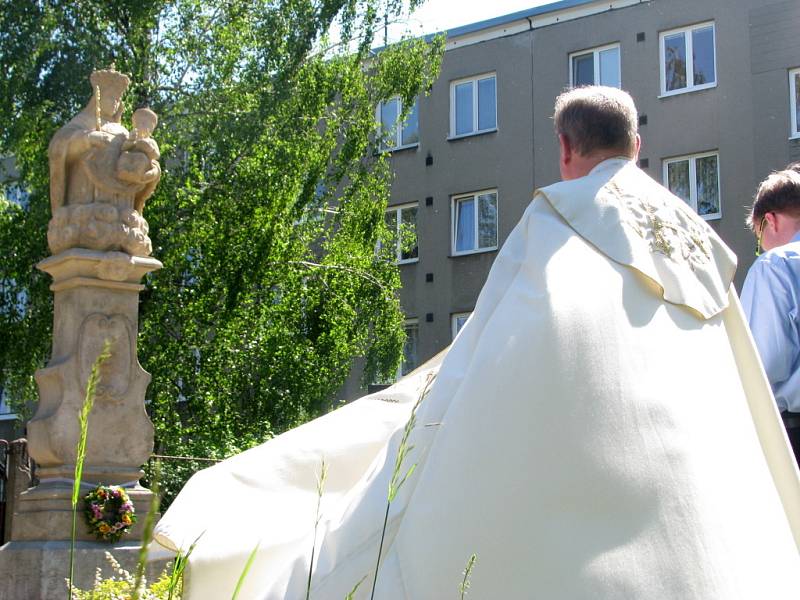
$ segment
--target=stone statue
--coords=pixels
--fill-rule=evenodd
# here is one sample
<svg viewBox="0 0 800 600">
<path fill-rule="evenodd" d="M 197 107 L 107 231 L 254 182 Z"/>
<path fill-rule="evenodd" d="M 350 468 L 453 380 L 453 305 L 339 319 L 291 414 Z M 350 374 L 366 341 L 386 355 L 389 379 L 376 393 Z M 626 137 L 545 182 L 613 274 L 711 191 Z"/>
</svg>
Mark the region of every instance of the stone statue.
<svg viewBox="0 0 800 600">
<path fill-rule="evenodd" d="M 129 132 L 120 122 L 123 109 L 122 97 L 130 82 L 127 76 L 112 69 L 94 71 L 90 78 L 94 93 L 86 107 L 58 131 L 52 139 L 48 151 L 50 166 L 52 218 L 48 230 L 48 240 L 51 251 L 57 254 L 69 248 L 81 248 L 104 251 L 120 251 L 132 256 L 149 256 L 152 250 L 147 224 L 142 215 L 144 204 L 154 191 L 161 176 L 159 147 L 150 135 L 157 124 L 157 115 L 149 109 L 138 109 L 133 116 L 133 131 Z"/>
<path fill-rule="evenodd" d="M 145 108 L 134 111 L 130 133 L 121 123 L 122 97 L 130 82 L 129 77 L 112 69 L 92 72 L 93 97 L 84 109 L 57 132 L 49 144 L 52 218 L 47 232 L 52 255 L 36 266 L 53 277 L 54 309 L 53 342 L 49 363 L 34 374 L 39 388 L 39 403 L 27 426 L 29 453 L 36 463 L 39 484 L 21 495 L 12 523 L 12 539 L 23 542 L 71 539 L 71 482 L 75 469 L 75 448 L 81 432 L 77 418 L 84 400 L 91 366 L 105 344 L 109 342 L 111 356 L 101 368 L 94 407 L 90 417 L 82 482 L 86 489 L 99 483 L 125 486 L 139 513 L 146 512 L 152 493 L 138 484 L 144 464 L 153 452 L 154 430 L 143 403 L 150 377 L 137 360 L 137 344 L 139 295 L 144 275 L 162 268 L 161 262 L 150 256 L 151 244 L 142 210 L 161 178 L 159 147 L 151 135 L 159 120 L 154 112 Z M 139 539 L 142 533 L 133 529 L 127 539 Z M 79 538 L 93 539 L 79 532 Z"/>
<path fill-rule="evenodd" d="M 38 483 L 20 494 L 12 510 L 11 541 L 0 548 L 0 598 L 54 598 L 62 595 L 69 554 L 62 549 L 72 538 L 72 497 L 77 445 L 81 435 L 79 417 L 92 364 L 107 342 L 111 356 L 100 369 L 94 407 L 91 411 L 80 488 L 81 497 L 99 484 L 124 486 L 140 518 L 124 540 L 111 547 L 94 543 L 94 536 L 81 525 L 77 529 L 76 583 L 83 588 L 92 585 L 96 568 L 104 568 L 106 549 L 130 569 L 136 562 L 146 514 L 153 500 L 153 493 L 138 483 L 154 446 L 154 430 L 144 404 L 150 376 L 138 362 L 137 347 L 139 297 L 142 277 L 164 266 L 151 255 L 148 225 L 142 217 L 143 207 L 160 180 L 159 147 L 151 135 L 159 120 L 153 111 L 141 108 L 133 113 L 131 133 L 121 123 L 122 97 L 131 80 L 125 75 L 109 68 L 91 74 L 94 95 L 86 107 L 55 134 L 49 146 L 52 215 L 47 234 L 52 255 L 36 265 L 52 277 L 54 315 L 52 348 L 48 364 L 34 373 L 39 389 L 39 403 L 27 425 L 28 453 L 35 463 Z"/>
</svg>

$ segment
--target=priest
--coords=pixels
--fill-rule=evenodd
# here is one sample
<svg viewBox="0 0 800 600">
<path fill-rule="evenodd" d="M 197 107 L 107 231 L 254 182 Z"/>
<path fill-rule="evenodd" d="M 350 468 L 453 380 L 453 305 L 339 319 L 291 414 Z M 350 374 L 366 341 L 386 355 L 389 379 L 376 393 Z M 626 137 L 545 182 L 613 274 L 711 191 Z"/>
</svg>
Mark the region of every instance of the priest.
<svg viewBox="0 0 800 600">
<path fill-rule="evenodd" d="M 566 92 L 556 99 L 554 120 L 560 147 L 561 182 L 539 190 L 498 255 L 474 311 L 439 367 L 435 362 L 378 396 L 368 397 L 271 442 L 197 476 L 187 486 L 159 526 L 160 540 L 184 549 L 205 528 L 190 568 L 189 599 L 226 597 L 257 542 L 256 562 L 245 579 L 245 597 L 279 600 L 310 598 L 343 599 L 356 587 L 354 598 L 426 600 L 456 597 L 470 555 L 478 556 L 469 573 L 471 598 L 593 600 L 721 600 L 761 598 L 784 600 L 800 598 L 800 482 L 770 391 L 732 285 L 736 257 L 693 210 L 637 168 L 637 112 L 628 93 L 609 87 L 584 87 Z M 236 494 L 248 489 L 247 504 L 267 516 L 244 533 L 236 518 L 215 513 L 202 496 L 229 483 Z M 313 460 L 326 456 L 330 490 L 322 490 L 322 517 L 317 525 Z"/>
</svg>

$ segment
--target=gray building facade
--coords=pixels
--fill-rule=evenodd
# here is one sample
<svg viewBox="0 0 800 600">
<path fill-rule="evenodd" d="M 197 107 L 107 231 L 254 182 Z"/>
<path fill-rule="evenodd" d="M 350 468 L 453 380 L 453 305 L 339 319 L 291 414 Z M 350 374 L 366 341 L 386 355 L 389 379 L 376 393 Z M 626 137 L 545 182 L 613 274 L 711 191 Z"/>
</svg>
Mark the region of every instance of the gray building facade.
<svg viewBox="0 0 800 600">
<path fill-rule="evenodd" d="M 800 159 L 800 3 L 796 0 L 566 0 L 448 31 L 441 73 L 428 96 L 420 98 L 401 136 L 392 136 L 392 165 L 395 174 L 388 217 L 416 230 L 417 249 L 398 248 L 402 285 L 400 300 L 407 319 L 408 340 L 403 371 L 407 371 L 446 348 L 473 307 L 498 250 L 527 207 L 535 189 L 559 180 L 558 149 L 551 118 L 555 97 L 571 84 L 600 83 L 620 86 L 632 94 L 640 113 L 641 167 L 699 211 L 740 258 L 735 284 L 739 287 L 754 257 L 755 239 L 744 223 L 756 186 L 768 173 Z M 342 392 L 346 398 L 362 395 L 355 372 Z"/>
</svg>

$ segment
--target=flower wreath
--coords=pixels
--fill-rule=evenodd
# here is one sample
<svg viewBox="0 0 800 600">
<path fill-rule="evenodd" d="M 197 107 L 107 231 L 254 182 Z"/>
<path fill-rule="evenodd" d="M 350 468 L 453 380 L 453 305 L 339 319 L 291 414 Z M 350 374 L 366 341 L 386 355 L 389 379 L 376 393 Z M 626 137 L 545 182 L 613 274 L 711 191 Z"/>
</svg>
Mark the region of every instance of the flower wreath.
<svg viewBox="0 0 800 600">
<path fill-rule="evenodd" d="M 133 505 L 126 491 L 121 486 L 109 486 L 99 485 L 83 498 L 86 504 L 85 515 L 90 532 L 95 534 L 98 539 L 111 542 L 116 542 L 130 529 L 137 519 Z"/>
</svg>

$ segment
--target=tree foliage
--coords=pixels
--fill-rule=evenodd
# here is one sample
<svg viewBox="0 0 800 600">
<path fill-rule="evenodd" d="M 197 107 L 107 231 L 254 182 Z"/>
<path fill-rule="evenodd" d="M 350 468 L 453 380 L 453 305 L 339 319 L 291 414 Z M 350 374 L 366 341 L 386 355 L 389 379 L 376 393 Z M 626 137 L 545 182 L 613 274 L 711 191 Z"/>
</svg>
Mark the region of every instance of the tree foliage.
<svg viewBox="0 0 800 600">
<path fill-rule="evenodd" d="M 13 156 L 30 199 L 22 205 L 0 199 L 0 384 L 18 405 L 35 400 L 34 371 L 45 364 L 50 351 L 52 300 L 47 277 L 32 266 L 48 255 L 45 232 L 49 217 L 47 145 L 54 132 L 85 105 L 90 95 L 89 72 L 112 64 L 131 75 L 127 107 L 151 106 L 161 117 L 155 136 L 161 146 L 164 177 L 145 209 L 156 256 L 165 268 L 147 277 L 140 304 L 139 359 L 153 377 L 147 394 L 160 453 L 222 456 L 262 440 L 328 410 L 356 355 L 366 356 L 366 379 L 387 376 L 397 368 L 403 343 L 402 317 L 396 293 L 400 281 L 393 257 L 384 215 L 391 175 L 385 157 L 376 152 L 375 104 L 398 95 L 408 107 L 415 95 L 427 90 L 438 72 L 443 43 L 408 40 L 375 53 L 371 50 L 387 19 L 401 18 L 420 1 L 416 0 L 307 0 L 0 0 L 0 153 Z"/>
</svg>

